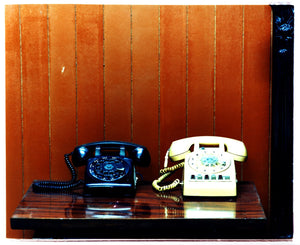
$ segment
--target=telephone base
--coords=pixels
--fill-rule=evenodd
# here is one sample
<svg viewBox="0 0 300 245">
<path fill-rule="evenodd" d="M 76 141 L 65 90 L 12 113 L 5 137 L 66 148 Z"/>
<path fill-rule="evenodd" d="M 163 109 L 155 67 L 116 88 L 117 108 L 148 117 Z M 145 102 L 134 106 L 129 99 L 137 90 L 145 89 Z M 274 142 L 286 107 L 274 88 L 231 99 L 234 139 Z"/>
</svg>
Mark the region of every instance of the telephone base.
<svg viewBox="0 0 300 245">
<path fill-rule="evenodd" d="M 97 196 L 101 195 L 102 196 L 106 196 L 110 197 L 115 196 L 119 197 L 122 196 L 134 197 L 136 193 L 136 189 L 135 189 L 134 185 L 127 183 L 129 184 L 121 183 L 90 183 L 85 185 L 84 191 L 84 195 L 87 196 Z"/>
<path fill-rule="evenodd" d="M 210 197 L 233 197 L 237 196 L 236 183 L 234 182 L 217 182 L 219 183 L 213 182 L 203 182 L 202 185 L 198 181 L 196 184 L 192 182 L 193 183 L 185 183 L 183 191 L 183 195 L 185 196 Z"/>
<path fill-rule="evenodd" d="M 183 196 L 183 201 L 188 202 L 236 202 L 238 197 L 236 196 Z"/>
</svg>

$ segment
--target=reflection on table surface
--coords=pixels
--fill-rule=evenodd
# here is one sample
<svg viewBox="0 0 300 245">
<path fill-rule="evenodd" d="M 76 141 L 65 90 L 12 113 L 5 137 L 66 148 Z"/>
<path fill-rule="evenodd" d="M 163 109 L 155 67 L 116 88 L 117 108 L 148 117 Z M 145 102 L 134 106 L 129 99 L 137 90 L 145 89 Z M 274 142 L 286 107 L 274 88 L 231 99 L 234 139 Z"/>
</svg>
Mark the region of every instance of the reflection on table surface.
<svg viewBox="0 0 300 245">
<path fill-rule="evenodd" d="M 54 219 L 153 219 L 172 219 L 176 218 L 201 219 L 243 219 L 248 218 L 257 219 L 266 218 L 260 203 L 254 184 L 239 184 L 237 198 L 184 198 L 180 189 L 165 193 L 158 193 L 152 189 L 151 185 L 145 185 L 139 186 L 135 198 L 125 197 L 87 197 L 79 193 L 67 194 L 51 193 L 33 193 L 30 188 L 12 216 L 13 219 L 22 219 L 26 218 L 45 219 L 49 218 Z"/>
</svg>

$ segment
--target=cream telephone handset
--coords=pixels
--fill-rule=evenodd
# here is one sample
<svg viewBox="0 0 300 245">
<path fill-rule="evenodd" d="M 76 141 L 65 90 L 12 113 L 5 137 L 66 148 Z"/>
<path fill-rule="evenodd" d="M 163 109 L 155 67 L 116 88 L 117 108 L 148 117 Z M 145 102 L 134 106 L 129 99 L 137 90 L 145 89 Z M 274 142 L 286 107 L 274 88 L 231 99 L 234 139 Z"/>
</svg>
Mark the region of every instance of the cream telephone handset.
<svg viewBox="0 0 300 245">
<path fill-rule="evenodd" d="M 161 175 L 158 179 L 153 181 L 152 185 L 156 190 L 161 191 L 169 190 L 174 188 L 181 183 L 177 178 L 173 183 L 163 186 L 158 185 L 173 172 L 180 168 L 184 167 L 183 174 L 183 196 L 237 196 L 236 183 L 236 174 L 234 161 L 244 162 L 247 157 L 247 151 L 243 142 L 229 138 L 214 136 L 200 136 L 198 137 L 190 137 L 174 141 L 167 152 L 165 159 L 164 169 L 160 171 Z M 182 160 L 185 161 L 170 167 L 167 166 L 169 157 L 174 162 Z"/>
</svg>

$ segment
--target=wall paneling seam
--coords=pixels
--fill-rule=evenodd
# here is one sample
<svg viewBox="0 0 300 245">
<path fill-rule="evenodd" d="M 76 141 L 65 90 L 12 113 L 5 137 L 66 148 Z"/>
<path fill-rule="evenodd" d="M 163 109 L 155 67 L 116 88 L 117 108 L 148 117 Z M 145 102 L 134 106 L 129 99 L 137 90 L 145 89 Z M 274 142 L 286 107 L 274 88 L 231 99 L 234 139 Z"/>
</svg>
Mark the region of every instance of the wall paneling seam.
<svg viewBox="0 0 300 245">
<path fill-rule="evenodd" d="M 244 62 L 245 54 L 245 49 L 244 51 L 245 45 L 244 39 L 245 33 L 245 6 L 242 6 L 242 42 L 241 67 L 241 139 L 243 142 L 243 132 L 244 114 L 244 110 L 243 106 L 244 98 L 244 72 L 245 66 Z M 240 180 L 243 181 L 244 164 L 241 161 L 240 166 L 241 166 L 240 170 L 241 170 L 240 176 Z"/>
<path fill-rule="evenodd" d="M 130 107 L 131 105 L 130 112 L 130 126 L 131 132 L 130 137 L 132 143 L 133 140 L 133 102 L 133 16 L 132 5 L 130 5 Z"/>
<path fill-rule="evenodd" d="M 105 5 L 101 5 L 103 6 L 102 11 L 102 25 L 103 45 L 103 66 L 102 64 L 103 70 L 103 138 L 105 141 L 106 137 L 106 109 L 105 92 L 106 85 L 105 82 L 105 73 L 106 69 L 105 64 Z"/>
<path fill-rule="evenodd" d="M 78 66 L 77 47 L 77 7 L 75 3 L 74 5 L 74 22 L 75 36 L 74 40 L 75 42 L 74 46 L 75 44 L 75 104 L 76 102 L 75 109 L 75 115 L 76 113 L 75 120 L 76 120 L 75 125 L 75 130 L 76 134 L 75 139 L 76 145 L 78 145 Z"/>
<path fill-rule="evenodd" d="M 50 54 L 50 31 L 49 12 L 49 5 L 47 5 L 47 42 L 48 64 L 48 86 L 48 137 L 49 147 L 48 145 L 49 153 L 49 178 L 51 179 L 51 139 L 51 106 L 50 85 L 51 77 Z"/>
<path fill-rule="evenodd" d="M 213 95 L 213 135 L 215 135 L 216 127 L 216 60 L 217 62 L 216 57 L 216 37 L 216 5 L 214 5 L 214 68 L 213 66 L 214 73 Z"/>
<path fill-rule="evenodd" d="M 189 113 L 188 108 L 188 97 L 189 93 L 188 86 L 189 79 L 188 78 L 188 51 L 189 47 L 188 42 L 188 33 L 189 27 L 188 29 L 189 19 L 189 8 L 190 7 L 186 6 L 186 136 L 187 138 L 189 134 L 188 129 L 188 117 Z"/>
<path fill-rule="evenodd" d="M 242 6 L 242 39 L 242 43 L 241 66 L 241 139 L 243 142 L 243 114 L 244 110 L 243 110 L 244 92 L 244 57 L 244 52 L 245 44 L 244 40 L 245 30 L 245 6 Z"/>
<path fill-rule="evenodd" d="M 22 32 L 21 13 L 21 5 L 18 6 L 19 18 L 19 37 L 20 43 L 19 43 L 20 63 L 20 98 L 21 105 L 20 103 L 21 111 L 21 144 L 22 148 L 21 153 L 22 151 L 22 158 L 21 156 L 22 161 L 21 166 L 22 164 L 22 194 L 24 195 L 25 192 L 24 187 L 24 178 L 25 180 L 24 171 L 24 127 L 24 100 L 23 79 L 23 73 L 22 46 Z"/>
<path fill-rule="evenodd" d="M 161 142 L 160 138 L 161 132 L 160 127 L 161 115 L 160 117 L 161 109 L 161 62 L 160 58 L 161 44 L 161 9 L 159 5 L 158 7 L 158 169 L 160 168 L 161 150 Z"/>
</svg>

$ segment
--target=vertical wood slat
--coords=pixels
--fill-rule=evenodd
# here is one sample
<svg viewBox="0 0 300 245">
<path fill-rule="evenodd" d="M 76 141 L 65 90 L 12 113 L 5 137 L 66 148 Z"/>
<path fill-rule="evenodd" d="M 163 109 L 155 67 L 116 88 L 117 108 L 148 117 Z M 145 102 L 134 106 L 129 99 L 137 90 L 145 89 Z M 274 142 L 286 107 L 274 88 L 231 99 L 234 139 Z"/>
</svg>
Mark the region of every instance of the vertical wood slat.
<svg viewBox="0 0 300 245">
<path fill-rule="evenodd" d="M 163 158 L 172 141 L 186 137 L 186 6 L 160 6 L 160 13 L 160 139 L 161 163 L 163 162 Z"/>
<path fill-rule="evenodd" d="M 10 229 L 10 218 L 19 202 L 23 192 L 23 159 L 22 130 L 21 81 L 21 67 L 20 44 L 19 13 L 19 5 L 7 5 L 5 8 L 5 40 L 6 44 L 5 48 L 6 54 L 6 210 L 6 228 L 7 226 L 6 235 L 8 237 L 20 238 L 24 236 L 22 231 L 14 231 Z"/>
<path fill-rule="evenodd" d="M 243 70 L 242 72 L 243 58 L 243 6 L 216 6 L 216 46 L 215 83 L 215 122 L 214 120 L 215 128 L 214 135 L 222 136 L 242 140 L 242 102 Z M 237 162 L 236 167 L 238 181 L 243 179 L 243 164 Z"/>
<path fill-rule="evenodd" d="M 70 173 L 64 162 L 64 154 L 71 152 L 74 148 L 76 144 L 76 101 L 75 56 L 75 10 L 74 5 L 49 5 L 49 16 L 50 68 L 50 112 L 51 134 L 50 138 L 51 160 L 51 178 L 64 180 L 70 177 Z"/>
<path fill-rule="evenodd" d="M 244 94 L 243 112 L 244 116 L 243 133 L 243 138 L 248 150 L 248 159 L 244 166 L 244 180 L 254 180 L 258 191 L 262 199 L 263 205 L 267 212 L 268 202 L 268 197 L 269 155 L 269 130 L 270 90 L 270 54 L 271 32 L 271 10 L 270 6 L 245 6 L 245 45 Z"/>
<path fill-rule="evenodd" d="M 104 7 L 104 31 L 105 67 L 105 140 L 114 140 L 131 141 L 131 29 L 130 6 L 124 5 L 108 5 Z"/>
<path fill-rule="evenodd" d="M 22 70 L 23 92 L 23 123 L 24 131 L 23 135 L 24 153 L 24 189 L 27 190 L 31 184 L 33 180 L 37 178 L 45 179 L 49 178 L 49 118 L 48 103 L 49 99 L 48 84 L 48 54 L 47 31 L 47 5 L 23 5 L 20 7 L 22 42 Z"/>
<path fill-rule="evenodd" d="M 99 5 L 76 5 L 76 48 L 76 74 L 77 114 L 77 135 L 76 144 L 79 145 L 103 140 L 104 136 L 104 109 L 103 62 L 103 6 Z M 84 179 L 84 167 L 78 169 L 78 178 Z"/>
<path fill-rule="evenodd" d="M 216 91 L 215 120 L 215 135 L 229 137 L 241 140 L 241 114 L 242 104 L 241 106 L 242 96 L 241 92 L 242 84 L 242 31 L 243 15 L 242 6 L 216 6 L 216 83 L 215 87 Z"/>
<path fill-rule="evenodd" d="M 187 110 L 188 116 L 188 135 L 190 136 L 213 135 L 214 127 L 214 56 L 215 52 L 214 48 L 215 30 L 215 6 L 189 6 L 188 11 L 188 90 L 188 106 Z"/>
<path fill-rule="evenodd" d="M 78 109 L 77 113 L 78 127 L 78 140 L 77 144 L 83 144 L 91 142 L 103 140 L 104 134 L 103 129 L 104 125 L 103 98 L 103 6 L 85 5 L 76 5 L 76 39 L 77 69 L 77 103 Z"/>
<path fill-rule="evenodd" d="M 153 176 L 157 175 L 159 166 L 158 157 L 158 33 L 158 28 L 159 6 L 132 6 L 132 64 L 133 100 L 132 104 L 133 110 L 133 122 L 132 142 L 146 146 L 150 153 L 151 157 L 151 168 L 141 168 L 137 167 L 137 171 L 143 175 L 144 179 L 149 181 L 153 180 Z"/>
</svg>

